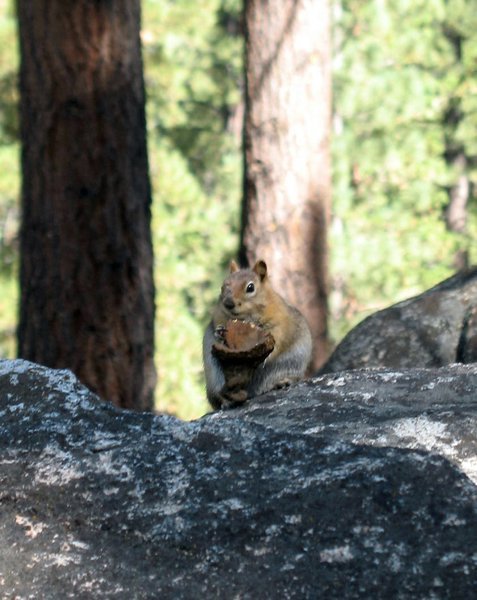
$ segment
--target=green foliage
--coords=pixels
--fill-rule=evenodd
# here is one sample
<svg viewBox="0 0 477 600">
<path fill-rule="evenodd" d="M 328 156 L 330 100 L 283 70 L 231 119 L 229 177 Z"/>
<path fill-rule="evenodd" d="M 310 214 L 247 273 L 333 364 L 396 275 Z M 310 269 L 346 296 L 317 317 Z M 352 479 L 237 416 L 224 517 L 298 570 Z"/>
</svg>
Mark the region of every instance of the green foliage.
<svg viewBox="0 0 477 600">
<path fill-rule="evenodd" d="M 2 50 L 0 54 L 0 146 L 15 145 L 18 138 L 18 117 L 17 106 L 18 100 L 17 83 L 18 57 L 16 39 L 15 14 L 13 8 L 13 4 L 11 0 L 4 0 L 0 5 L 0 40 Z"/>
<path fill-rule="evenodd" d="M 214 201 L 204 192 L 197 180 L 188 170 L 187 162 L 181 153 L 173 149 L 166 143 L 151 147 L 152 176 L 155 186 L 154 219 L 153 227 L 157 269 L 157 362 L 159 378 L 156 409 L 163 411 L 172 411 L 186 418 L 196 417 L 207 410 L 202 379 L 201 341 L 203 332 L 209 317 L 208 312 L 219 288 L 224 256 L 233 254 L 236 238 L 231 221 L 238 205 L 237 195 L 230 197 L 228 202 Z"/>
<path fill-rule="evenodd" d="M 185 418 L 197 417 L 207 411 L 202 370 L 202 335 L 208 320 L 211 306 L 218 293 L 226 262 L 233 255 L 238 244 L 237 229 L 240 200 L 240 163 L 239 140 L 228 129 L 234 108 L 240 102 L 241 40 L 228 32 L 225 26 L 238 20 L 239 2 L 222 2 L 218 0 L 184 1 L 178 2 L 145 2 L 143 8 L 143 33 L 145 73 L 148 96 L 148 129 L 151 175 L 154 191 L 154 235 L 157 278 L 157 363 L 159 379 L 156 406 L 157 410 L 174 412 Z"/>
<path fill-rule="evenodd" d="M 429 287 L 452 273 L 457 250 L 467 250 L 471 262 L 477 262 L 477 215 L 475 190 L 470 200 L 467 236 L 446 232 L 442 215 L 448 202 L 447 187 L 455 183 L 456 173 L 446 162 L 445 153 L 450 144 L 460 144 L 472 165 L 475 158 L 477 115 L 475 108 L 477 29 L 475 6 L 471 0 L 402 0 L 398 3 L 387 0 L 343 0 L 336 11 L 334 88 L 335 110 L 335 130 L 333 147 L 334 191 L 331 270 L 335 289 L 332 299 L 332 332 L 338 340 L 349 327 L 370 312 Z M 445 126 L 445 113 L 452 102 L 458 102 L 462 117 L 456 130 Z M 462 60 L 457 56 L 450 38 L 457 33 L 462 36 Z M 477 174 L 474 167 L 468 171 L 473 183 L 477 183 Z"/>
<path fill-rule="evenodd" d="M 0 3 L 0 46 L 3 50 L 0 54 L 0 216 L 0 357 L 12 357 L 15 353 L 15 330 L 18 289 L 16 280 L 17 266 L 17 245 L 19 174 L 19 153 L 17 108 L 18 96 L 16 83 L 17 79 L 18 60 L 16 42 L 15 16 L 12 1 Z"/>
</svg>

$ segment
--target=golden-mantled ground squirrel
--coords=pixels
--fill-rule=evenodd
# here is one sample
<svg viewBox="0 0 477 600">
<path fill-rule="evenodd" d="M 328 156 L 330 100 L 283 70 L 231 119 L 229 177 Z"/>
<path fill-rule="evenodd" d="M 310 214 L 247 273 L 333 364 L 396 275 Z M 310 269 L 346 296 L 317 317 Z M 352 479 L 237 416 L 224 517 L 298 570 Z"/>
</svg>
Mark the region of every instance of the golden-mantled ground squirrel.
<svg viewBox="0 0 477 600">
<path fill-rule="evenodd" d="M 223 393 L 225 382 L 224 373 L 218 360 L 212 353 L 212 347 L 217 339 L 217 333 L 224 328 L 229 320 L 238 320 L 253 323 L 271 333 L 275 341 L 274 349 L 264 362 L 259 365 L 253 375 L 247 390 L 247 397 L 252 397 L 289 384 L 303 378 L 311 359 L 312 345 L 312 337 L 306 320 L 298 310 L 290 305 L 272 288 L 264 261 L 258 261 L 252 269 L 240 269 L 235 261 L 231 261 L 230 273 L 223 283 L 220 296 L 203 339 L 203 354 L 207 396 L 210 403 L 215 409 L 231 405 Z"/>
</svg>

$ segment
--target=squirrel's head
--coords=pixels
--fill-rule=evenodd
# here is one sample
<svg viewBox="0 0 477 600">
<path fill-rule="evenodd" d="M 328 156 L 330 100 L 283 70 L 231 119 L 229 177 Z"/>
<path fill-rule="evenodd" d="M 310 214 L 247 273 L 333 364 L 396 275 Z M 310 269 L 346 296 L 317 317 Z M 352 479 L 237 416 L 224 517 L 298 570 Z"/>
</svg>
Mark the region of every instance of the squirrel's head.
<svg viewBox="0 0 477 600">
<path fill-rule="evenodd" d="M 231 318 L 242 320 L 254 319 L 265 308 L 266 304 L 265 292 L 268 281 L 267 266 L 263 260 L 257 261 L 252 269 L 240 269 L 238 265 L 235 261 L 231 261 L 230 266 L 230 275 L 224 280 L 221 291 L 220 300 L 224 310 Z"/>
</svg>

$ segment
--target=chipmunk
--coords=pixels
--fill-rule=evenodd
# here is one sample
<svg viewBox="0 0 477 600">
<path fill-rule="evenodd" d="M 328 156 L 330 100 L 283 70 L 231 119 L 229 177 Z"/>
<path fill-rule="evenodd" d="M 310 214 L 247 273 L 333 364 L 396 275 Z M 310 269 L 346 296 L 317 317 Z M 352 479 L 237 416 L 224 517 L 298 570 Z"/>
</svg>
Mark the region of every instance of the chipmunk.
<svg viewBox="0 0 477 600">
<path fill-rule="evenodd" d="M 230 262 L 230 273 L 223 283 L 220 296 L 203 339 L 203 356 L 207 396 L 210 403 L 214 409 L 234 405 L 224 394 L 225 377 L 220 363 L 212 353 L 212 347 L 219 337 L 228 320 L 233 319 L 253 323 L 271 333 L 275 341 L 274 349 L 268 357 L 256 368 L 246 392 L 247 398 L 262 394 L 273 389 L 283 387 L 302 378 L 311 360 L 312 340 L 310 329 L 305 319 L 297 309 L 289 305 L 272 287 L 268 276 L 267 265 L 263 260 L 258 260 L 252 269 L 240 269 L 235 261 Z"/>
</svg>

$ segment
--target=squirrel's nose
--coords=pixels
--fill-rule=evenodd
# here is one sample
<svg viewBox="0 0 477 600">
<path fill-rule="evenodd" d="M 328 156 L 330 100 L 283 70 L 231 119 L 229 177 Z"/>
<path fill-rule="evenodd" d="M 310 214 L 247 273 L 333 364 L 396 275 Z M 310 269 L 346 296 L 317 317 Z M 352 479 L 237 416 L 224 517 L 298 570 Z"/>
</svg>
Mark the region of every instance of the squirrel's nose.
<svg viewBox="0 0 477 600">
<path fill-rule="evenodd" d="M 233 298 L 229 297 L 227 297 L 223 300 L 223 304 L 226 309 L 231 310 L 235 307 L 235 304 Z"/>
</svg>

